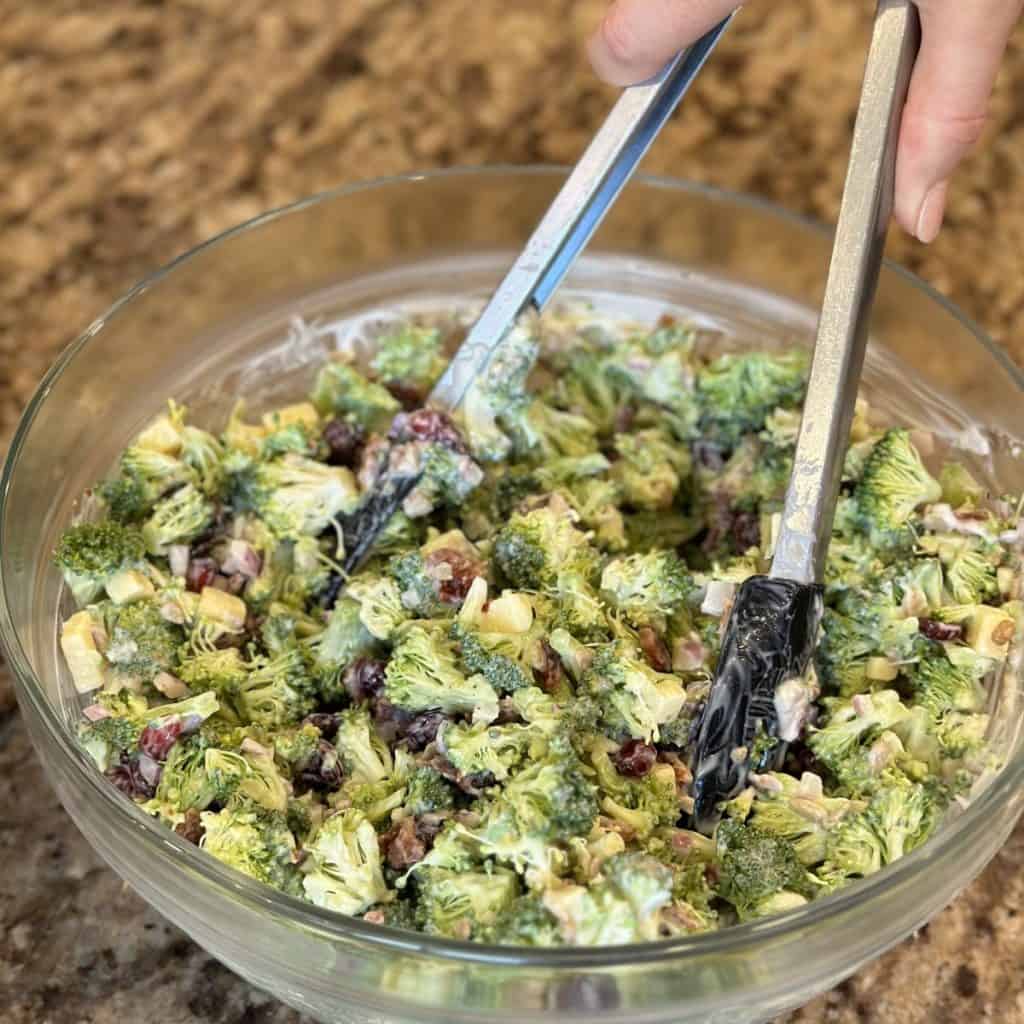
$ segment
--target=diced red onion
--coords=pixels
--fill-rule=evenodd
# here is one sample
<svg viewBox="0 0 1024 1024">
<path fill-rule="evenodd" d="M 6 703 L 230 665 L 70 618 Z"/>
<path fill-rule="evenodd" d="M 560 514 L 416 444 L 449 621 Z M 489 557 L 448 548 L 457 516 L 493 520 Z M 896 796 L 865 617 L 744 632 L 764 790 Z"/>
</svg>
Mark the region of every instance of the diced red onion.
<svg viewBox="0 0 1024 1024">
<path fill-rule="evenodd" d="M 110 713 L 107 709 L 100 705 L 94 704 L 83 709 L 83 715 L 88 721 L 95 722 L 110 717 Z"/>
<path fill-rule="evenodd" d="M 258 576 L 261 569 L 262 560 L 257 551 L 245 540 L 235 539 L 228 542 L 225 554 L 221 562 L 221 571 L 229 577 L 238 574 L 250 579 Z"/>
</svg>

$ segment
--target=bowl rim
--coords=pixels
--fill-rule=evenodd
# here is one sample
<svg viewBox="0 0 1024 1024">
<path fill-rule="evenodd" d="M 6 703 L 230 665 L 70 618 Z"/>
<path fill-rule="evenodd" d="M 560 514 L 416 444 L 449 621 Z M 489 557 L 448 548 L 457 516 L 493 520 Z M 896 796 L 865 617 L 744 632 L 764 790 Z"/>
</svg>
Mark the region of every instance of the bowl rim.
<svg viewBox="0 0 1024 1024">
<path fill-rule="evenodd" d="M 621 946 L 542 949 L 497 946 L 438 937 L 370 923 L 313 905 L 249 878 L 210 857 L 149 816 L 105 780 L 54 711 L 32 669 L 13 624 L 7 593 L 8 581 L 0 575 L 0 647 L 17 680 L 19 701 L 26 699 L 85 784 L 157 854 L 172 854 L 178 867 L 197 874 L 217 888 L 299 926 L 339 941 L 487 967 L 508 966 L 571 970 L 652 964 L 735 951 L 794 933 L 886 895 L 981 823 L 1024 783 L 1024 752 L 1007 762 L 976 798 L 931 841 L 875 874 L 793 910 L 761 920 L 677 938 Z M 140 280 L 64 348 L 41 380 L 19 420 L 0 474 L 0 551 L 7 527 L 7 501 L 20 453 L 40 407 L 65 368 L 107 322 L 178 267 L 199 254 L 269 222 L 326 202 L 353 196 L 365 191 L 449 178 L 564 177 L 569 169 L 565 166 L 496 164 L 484 166 L 463 166 L 386 176 L 328 189 L 265 212 L 210 237 Z M 789 210 L 762 198 L 672 177 L 637 174 L 627 187 L 675 191 L 769 215 L 826 238 L 833 230 L 813 218 Z M 911 271 L 887 259 L 883 266 L 942 307 L 980 343 L 1024 393 L 1024 373 L 972 318 Z"/>
</svg>

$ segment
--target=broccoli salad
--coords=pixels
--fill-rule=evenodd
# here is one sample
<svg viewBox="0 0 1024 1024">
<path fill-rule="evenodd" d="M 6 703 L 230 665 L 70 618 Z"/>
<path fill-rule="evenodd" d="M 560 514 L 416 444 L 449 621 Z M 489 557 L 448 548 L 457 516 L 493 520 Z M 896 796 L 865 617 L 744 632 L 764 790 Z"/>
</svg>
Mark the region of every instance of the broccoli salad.
<svg viewBox="0 0 1024 1024">
<path fill-rule="evenodd" d="M 449 317 L 421 315 L 394 322 L 360 350 L 335 351 L 311 372 L 308 399 L 253 416 L 239 403 L 218 434 L 197 426 L 174 400 L 123 452 L 117 472 L 88 495 L 87 515 L 64 532 L 54 556 L 76 610 L 63 621 L 60 644 L 83 707 L 79 741 L 103 774 L 142 810 L 225 864 L 284 892 L 345 915 L 452 938 L 532 946 L 623 944 L 710 930 L 799 906 L 879 870 L 923 843 L 996 761 L 987 742 L 991 692 L 1012 657 L 1022 620 L 1020 505 L 1015 497 L 987 493 L 963 465 L 936 457 L 934 438 L 884 421 L 862 401 L 855 416 L 829 558 L 820 644 L 808 672 L 777 690 L 773 726 L 735 755 L 751 762 L 748 787 L 726 803 L 711 835 L 692 828 L 691 750 L 736 586 L 767 569 L 791 466 L 809 361 L 803 350 L 718 354 L 712 333 L 666 316 L 654 325 L 607 321 L 579 308 L 522 322 L 452 420 L 424 404 L 458 336 Z M 395 466 L 423 473 L 360 570 L 343 581 L 344 517 Z"/>
</svg>

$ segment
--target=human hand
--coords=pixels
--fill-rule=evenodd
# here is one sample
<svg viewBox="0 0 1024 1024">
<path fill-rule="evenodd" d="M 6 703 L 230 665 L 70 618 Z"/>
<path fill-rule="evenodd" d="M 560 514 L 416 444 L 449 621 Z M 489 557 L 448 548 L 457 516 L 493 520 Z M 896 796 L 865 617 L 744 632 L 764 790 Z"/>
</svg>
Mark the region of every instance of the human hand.
<svg viewBox="0 0 1024 1024">
<path fill-rule="evenodd" d="M 896 173 L 895 217 L 902 227 L 923 242 L 932 242 L 941 227 L 949 179 L 955 168 L 982 135 L 990 95 L 1007 42 L 1024 6 L 1024 0 L 916 0 L 921 16 L 922 44 L 912 77 L 899 138 Z M 691 43 L 738 6 L 736 0 L 615 0 L 588 46 L 592 64 L 599 75 L 612 84 L 632 85 L 655 74 L 672 55 Z"/>
</svg>

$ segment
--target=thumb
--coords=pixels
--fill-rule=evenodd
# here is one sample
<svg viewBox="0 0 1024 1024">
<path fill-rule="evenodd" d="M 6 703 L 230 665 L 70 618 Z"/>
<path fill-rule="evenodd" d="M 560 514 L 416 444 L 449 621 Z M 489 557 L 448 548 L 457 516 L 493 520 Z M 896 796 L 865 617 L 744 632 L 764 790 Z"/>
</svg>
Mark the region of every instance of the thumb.
<svg viewBox="0 0 1024 1024">
<path fill-rule="evenodd" d="M 737 0 L 614 0 L 597 31 L 589 40 L 588 51 L 591 62 L 598 75 L 611 84 L 624 86 L 643 81 L 657 73 L 674 54 L 694 42 L 740 4 Z"/>
</svg>

